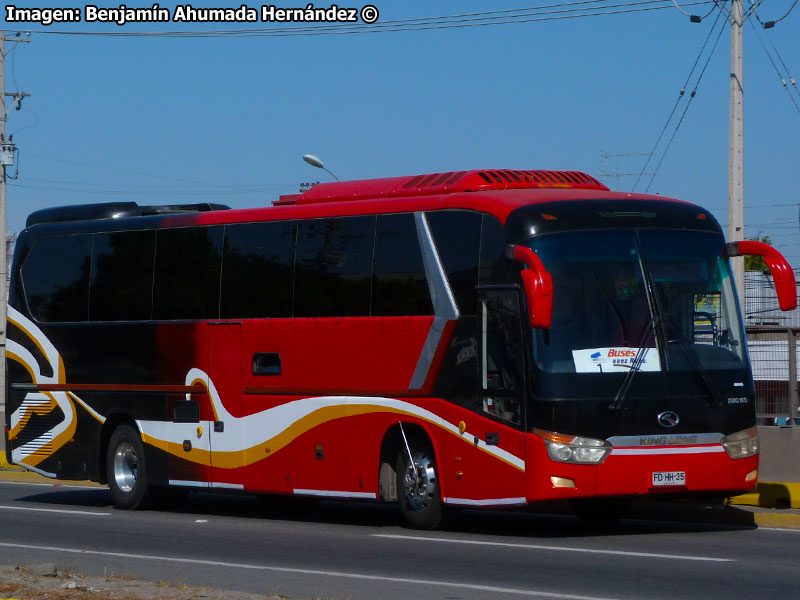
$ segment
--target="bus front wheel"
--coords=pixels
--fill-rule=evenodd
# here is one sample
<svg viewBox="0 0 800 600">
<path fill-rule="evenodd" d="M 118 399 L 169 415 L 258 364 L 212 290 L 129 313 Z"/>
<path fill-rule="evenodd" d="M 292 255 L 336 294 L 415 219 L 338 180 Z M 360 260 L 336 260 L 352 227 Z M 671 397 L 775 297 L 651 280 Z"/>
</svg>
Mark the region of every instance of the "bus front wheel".
<svg viewBox="0 0 800 600">
<path fill-rule="evenodd" d="M 434 529 L 442 522 L 443 508 L 441 501 L 437 468 L 432 450 L 428 447 L 423 446 L 417 449 L 412 449 L 413 464 L 409 459 L 408 453 L 405 448 L 399 453 L 397 463 L 397 484 L 398 498 L 402 514 L 408 525 L 417 529 Z"/>
<path fill-rule="evenodd" d="M 123 424 L 116 428 L 111 437 L 108 448 L 106 464 L 107 470 L 107 479 L 114 506 L 122 509 L 133 510 L 144 506 L 148 495 L 147 474 L 144 449 L 138 430 L 129 425 Z"/>
</svg>

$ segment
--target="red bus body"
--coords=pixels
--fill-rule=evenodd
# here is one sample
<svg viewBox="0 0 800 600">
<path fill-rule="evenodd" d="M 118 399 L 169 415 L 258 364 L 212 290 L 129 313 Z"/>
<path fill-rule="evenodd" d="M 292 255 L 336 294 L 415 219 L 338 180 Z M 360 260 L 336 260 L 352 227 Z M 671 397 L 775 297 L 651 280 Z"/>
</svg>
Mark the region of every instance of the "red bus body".
<svg viewBox="0 0 800 600">
<path fill-rule="evenodd" d="M 729 324 L 723 340 L 719 297 L 707 312 L 690 309 L 689 326 L 698 342 L 702 323 L 714 340 L 698 356 L 740 356 L 732 388 L 716 387 L 694 405 L 682 397 L 705 395 L 702 376 L 681 376 L 674 393 L 643 398 L 653 373 L 610 374 L 599 381 L 611 390 L 602 401 L 581 404 L 580 390 L 561 396 L 554 378 L 575 382 L 587 373 L 582 353 L 605 345 L 566 352 L 567 374 L 545 365 L 557 330 L 537 324 L 534 317 L 552 309 L 556 329 L 567 297 L 542 248 L 535 246 L 554 226 L 573 236 L 595 231 L 634 232 L 645 249 L 649 230 L 687 231 L 722 239 L 714 217 L 698 206 L 662 197 L 611 192 L 593 178 L 577 172 L 501 171 L 462 172 L 316 185 L 304 194 L 284 198 L 267 208 L 180 213 L 112 219 L 60 219 L 31 225 L 21 236 L 14 261 L 9 316 L 7 451 L 10 461 L 50 476 L 110 482 L 126 507 L 138 506 L 114 480 L 127 472 L 124 451 L 108 447 L 123 425 L 141 435 L 143 455 L 136 455 L 138 469 L 147 464 L 147 479 L 135 488 L 237 489 L 249 492 L 403 501 L 411 482 L 396 470 L 408 468 L 442 505 L 477 507 L 521 506 L 543 500 L 674 493 L 731 494 L 756 487 L 758 452 L 733 459 L 722 438 L 754 426 L 753 386 L 743 339 L 732 342 L 737 326 Z M 182 229 L 219 234 L 221 284 L 225 285 L 229 233 L 240 225 L 276 222 L 295 223 L 291 315 L 223 317 L 223 309 L 203 318 L 159 318 L 155 304 L 143 318 L 92 318 L 101 266 L 99 236 L 134 231 L 156 238 L 156 263 L 165 231 Z M 394 285 L 402 278 L 394 272 L 380 281 L 373 255 L 369 314 L 298 316 L 299 268 L 325 277 L 348 262 L 348 250 L 319 250 L 319 270 L 313 260 L 302 263 L 297 250 L 318 222 L 362 216 L 376 217 L 374 247 L 381 243 L 381 215 L 407 215 L 396 222 L 415 227 L 431 299 L 428 314 L 374 314 L 379 281 Z M 64 242 L 86 249 L 87 270 L 88 316 L 52 316 L 67 284 L 52 285 L 51 300 L 37 297 L 37 246 Z M 457 213 L 464 223 L 479 223 L 475 283 L 458 268 L 447 273 L 448 216 Z M 499 332 L 516 327 L 513 362 L 520 368 L 510 375 L 490 361 L 492 310 L 503 303 Z M 597 463 L 558 462 L 547 452 L 552 444 L 580 445 L 573 436 L 585 436 L 606 455 Z M 611 275 L 614 288 L 607 306 L 632 305 L 630 280 Z M 521 275 L 538 261 L 536 292 Z M 641 349 L 658 343 L 628 340 L 610 347 Z M 411 467 L 405 457 L 422 446 L 427 454 Z M 660 362 L 675 365 L 683 360 L 665 350 Z M 656 273 L 649 282 L 654 289 L 669 276 Z M 357 276 L 344 274 L 335 284 L 352 285 Z M 688 357 L 676 371 L 696 371 Z M 478 308 L 461 301 L 477 293 Z M 661 364 L 662 379 L 669 384 L 670 369 Z M 429 499 L 406 510 L 426 509 Z M 119 446 L 136 452 L 135 441 Z"/>
</svg>

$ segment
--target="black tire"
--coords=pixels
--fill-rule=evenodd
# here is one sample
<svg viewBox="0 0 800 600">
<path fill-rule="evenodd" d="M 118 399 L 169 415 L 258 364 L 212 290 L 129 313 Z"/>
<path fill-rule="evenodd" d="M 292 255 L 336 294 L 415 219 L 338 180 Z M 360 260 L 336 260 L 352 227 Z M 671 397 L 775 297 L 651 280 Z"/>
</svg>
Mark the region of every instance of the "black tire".
<svg viewBox="0 0 800 600">
<path fill-rule="evenodd" d="M 632 497 L 602 497 L 600 498 L 583 498 L 570 500 L 570 506 L 573 512 L 584 525 L 595 528 L 613 528 L 629 511 L 632 501 Z"/>
<path fill-rule="evenodd" d="M 109 443 L 106 460 L 107 479 L 114 506 L 121 509 L 132 510 L 146 507 L 148 499 L 148 486 L 147 469 L 144 450 L 140 435 L 135 428 L 124 423 L 114 430 Z"/>
<path fill-rule="evenodd" d="M 411 451 L 416 469 L 417 474 L 416 487 L 414 483 L 414 471 L 411 467 L 406 449 L 402 447 L 397 460 L 397 493 L 402 515 L 410 528 L 430 530 L 442 525 L 443 515 L 443 507 L 440 495 L 439 479 L 433 451 L 428 445 L 417 444 L 417 449 L 412 445 Z"/>
</svg>

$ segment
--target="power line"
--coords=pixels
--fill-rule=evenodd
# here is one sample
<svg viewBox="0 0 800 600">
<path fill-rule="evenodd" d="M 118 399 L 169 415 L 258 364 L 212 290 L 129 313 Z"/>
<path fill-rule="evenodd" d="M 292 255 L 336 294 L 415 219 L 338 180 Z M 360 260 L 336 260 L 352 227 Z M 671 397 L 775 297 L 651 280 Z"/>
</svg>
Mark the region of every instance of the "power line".
<svg viewBox="0 0 800 600">
<path fill-rule="evenodd" d="M 658 163 L 645 191 L 648 192 L 670 148 L 694 98 L 700 83 L 714 53 L 722 34 L 726 29 L 722 26 L 712 48 L 700 73 L 682 114 Z"/>
<path fill-rule="evenodd" d="M 213 196 L 226 195 L 265 194 L 271 192 L 276 192 L 293 190 L 297 185 L 286 186 L 282 189 L 218 189 L 176 190 L 150 190 L 130 189 L 126 190 L 79 188 L 18 184 L 7 183 L 8 186 L 19 188 L 64 193 L 107 195 L 159 195 L 182 196 L 213 195 Z"/>
<path fill-rule="evenodd" d="M 800 106 L 792 94 L 791 90 L 788 87 L 783 75 L 777 66 L 770 52 L 765 45 L 758 32 L 758 29 L 750 22 L 752 28 L 761 46 L 768 58 L 780 80 L 783 88 L 787 91 L 789 97 L 799 115 L 800 113 Z M 787 73 L 792 84 L 792 86 L 796 86 L 795 80 L 791 76 L 787 68 Z"/>
<path fill-rule="evenodd" d="M 797 4 L 799 0 L 795 0 L 785 14 L 781 17 L 779 19 L 765 22 L 762 22 L 759 16 L 756 11 L 757 6 L 761 4 L 760 2 L 753 6 L 753 12 L 755 13 L 758 20 L 764 27 L 766 29 L 774 27 L 777 23 L 785 19 L 793 10 Z"/>
<path fill-rule="evenodd" d="M 229 37 L 286 37 L 332 35 L 343 35 L 448 29 L 516 24 L 633 13 L 673 8 L 671 0 L 647 0 L 588 7 L 603 0 L 582 0 L 584 1 L 548 5 L 515 10 L 525 13 L 473 17 L 472 15 L 490 15 L 501 11 L 491 11 L 487 13 L 470 13 L 463 18 L 457 15 L 392 21 L 372 24 L 302 26 L 296 27 L 195 31 L 139 32 L 123 31 L 93 32 L 89 31 L 41 29 L 23 31 L 40 34 L 69 36 L 104 37 L 216 38 Z M 697 0 L 684 6 L 695 6 L 711 4 L 713 0 Z M 585 8 L 564 8 L 581 6 Z M 560 10 L 541 10 L 553 8 Z"/>
<path fill-rule="evenodd" d="M 718 12 L 717 17 L 709 30 L 708 34 L 699 52 L 675 103 L 652 149 L 649 154 L 647 159 L 631 191 L 635 191 L 641 178 L 646 170 L 671 121 L 680 103 L 684 96 L 686 88 L 698 64 L 700 59 L 706 48 L 713 32 L 720 18 L 720 14 Z"/>
<path fill-rule="evenodd" d="M 208 183 L 185 179 L 167 175 L 155 174 L 142 171 L 126 169 L 92 163 L 75 161 L 57 158 L 31 153 L 26 153 L 26 156 L 47 160 L 59 163 L 90 167 L 141 176 L 178 181 L 184 183 L 188 183 L 200 186 L 213 185 Z"/>
<path fill-rule="evenodd" d="M 215 187 L 224 189 L 241 190 L 260 190 L 281 189 L 289 187 L 295 187 L 296 184 L 292 183 L 240 184 L 236 185 L 226 184 L 199 184 L 195 186 L 157 185 L 148 185 L 136 183 L 99 183 L 79 181 L 72 181 L 56 180 L 41 178 L 27 177 L 25 181 L 29 181 L 67 185 L 97 187 L 120 188 L 149 189 L 158 190 L 168 192 L 172 190 L 188 190 L 192 188 L 201 189 L 205 189 L 209 187 Z"/>
</svg>

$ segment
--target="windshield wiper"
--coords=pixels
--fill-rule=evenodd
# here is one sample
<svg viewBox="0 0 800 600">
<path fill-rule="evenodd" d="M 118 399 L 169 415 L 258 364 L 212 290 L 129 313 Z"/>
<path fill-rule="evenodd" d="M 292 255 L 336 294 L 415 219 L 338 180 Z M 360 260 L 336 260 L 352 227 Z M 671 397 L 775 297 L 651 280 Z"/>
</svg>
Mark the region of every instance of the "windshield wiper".
<svg viewBox="0 0 800 600">
<path fill-rule="evenodd" d="M 641 332 L 637 341 L 637 349 L 635 357 L 619 388 L 618 389 L 613 402 L 609 405 L 608 409 L 612 411 L 621 411 L 624 407 L 628 397 L 628 393 L 632 384 L 635 374 L 639 371 L 649 349 L 645 344 L 645 340 L 648 332 L 655 332 L 659 319 L 655 317 L 651 316 L 646 323 Z"/>
<path fill-rule="evenodd" d="M 716 389 L 703 366 L 688 342 L 679 336 L 675 339 L 668 339 L 668 344 L 676 344 L 682 356 L 689 367 L 692 373 L 705 390 L 707 396 L 706 401 L 709 406 L 720 405 L 721 401 Z"/>
</svg>

